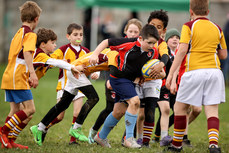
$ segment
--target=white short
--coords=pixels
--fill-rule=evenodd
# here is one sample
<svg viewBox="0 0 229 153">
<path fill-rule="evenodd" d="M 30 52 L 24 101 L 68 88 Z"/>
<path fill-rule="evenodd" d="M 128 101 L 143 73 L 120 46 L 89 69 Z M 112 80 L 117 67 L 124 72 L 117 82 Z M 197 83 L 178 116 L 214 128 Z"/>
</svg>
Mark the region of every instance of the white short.
<svg viewBox="0 0 229 153">
<path fill-rule="evenodd" d="M 74 97 L 73 101 L 79 99 L 77 98 L 85 97 L 85 96 L 82 92 L 78 92 L 78 94 Z M 57 100 L 61 98 L 63 94 L 63 91 L 65 90 L 58 90 L 57 93 Z"/>
<path fill-rule="evenodd" d="M 64 89 L 65 90 L 74 95 L 77 95 L 78 91 L 79 86 L 80 87 L 83 87 L 89 85 L 91 85 L 91 83 L 88 78 L 87 78 L 85 74 L 81 74 L 77 80 L 73 75 L 71 71 L 67 71 L 67 81 L 66 85 Z"/>
<path fill-rule="evenodd" d="M 196 70 L 190 71 L 184 73 L 181 79 L 181 81 L 177 94 L 176 101 L 196 106 L 209 105 L 220 104 L 221 102 L 225 102 L 225 87 L 224 78 L 221 70 L 219 69 L 200 69 Z"/>
<path fill-rule="evenodd" d="M 152 97 L 159 98 L 160 96 L 160 91 L 162 83 L 162 80 L 160 79 L 156 79 L 158 80 L 152 80 L 144 82 L 141 86 L 137 85 L 136 85 L 135 89 L 140 99 L 142 99 L 148 97 Z"/>
</svg>

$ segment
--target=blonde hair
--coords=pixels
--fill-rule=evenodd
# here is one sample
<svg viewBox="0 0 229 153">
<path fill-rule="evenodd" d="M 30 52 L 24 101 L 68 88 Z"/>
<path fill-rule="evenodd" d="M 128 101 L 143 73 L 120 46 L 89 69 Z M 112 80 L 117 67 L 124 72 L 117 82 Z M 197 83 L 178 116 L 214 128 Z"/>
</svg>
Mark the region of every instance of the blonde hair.
<svg viewBox="0 0 229 153">
<path fill-rule="evenodd" d="M 36 17 L 39 17 L 42 10 L 38 5 L 38 4 L 32 1 L 28 1 L 26 2 L 21 6 L 19 8 L 21 15 L 21 20 L 22 22 L 26 22 L 30 23 L 34 21 Z"/>
<path fill-rule="evenodd" d="M 208 13 L 209 0 L 190 0 L 190 9 L 195 13 L 193 14 L 200 15 L 207 15 Z"/>
<path fill-rule="evenodd" d="M 139 20 L 135 18 L 131 19 L 130 19 L 125 26 L 124 31 L 124 33 L 126 33 L 130 25 L 132 24 L 136 25 L 139 29 L 140 32 L 142 29 L 142 22 Z"/>
</svg>

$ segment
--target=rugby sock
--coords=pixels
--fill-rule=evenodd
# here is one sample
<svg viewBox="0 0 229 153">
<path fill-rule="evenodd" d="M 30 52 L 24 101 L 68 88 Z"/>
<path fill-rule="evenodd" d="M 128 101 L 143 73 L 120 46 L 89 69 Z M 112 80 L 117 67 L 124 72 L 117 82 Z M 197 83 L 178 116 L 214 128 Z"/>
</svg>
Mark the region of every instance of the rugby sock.
<svg viewBox="0 0 229 153">
<path fill-rule="evenodd" d="M 155 134 L 154 135 L 153 140 L 158 141 L 159 143 L 160 138 L 160 134 L 159 136 Z"/>
<path fill-rule="evenodd" d="M 168 136 L 168 131 L 167 130 L 165 131 L 161 131 L 161 139 L 162 139 L 167 136 Z"/>
<path fill-rule="evenodd" d="M 214 145 L 218 146 L 219 132 L 219 119 L 216 117 L 210 117 L 210 119 L 209 117 L 207 121 L 208 125 L 208 132 L 209 142 L 209 146 Z"/>
<path fill-rule="evenodd" d="M 38 130 L 42 131 L 46 133 L 47 131 L 46 132 L 46 127 L 41 121 L 38 125 Z"/>
<path fill-rule="evenodd" d="M 188 135 L 184 135 L 183 140 L 187 140 L 188 139 Z"/>
<path fill-rule="evenodd" d="M 2 132 L 6 134 L 8 134 L 10 131 L 11 130 L 17 125 L 20 125 L 18 124 L 23 123 L 21 122 L 27 118 L 27 117 L 26 113 L 22 110 L 18 112 L 13 115 L 2 128 Z"/>
<path fill-rule="evenodd" d="M 47 130 L 52 126 L 60 122 L 62 120 L 60 120 L 56 117 L 46 128 Z"/>
<path fill-rule="evenodd" d="M 70 142 L 75 142 L 76 140 L 76 138 L 72 136 L 70 138 Z M 76 120 L 76 117 L 73 116 L 72 126 L 73 126 Z"/>
<path fill-rule="evenodd" d="M 8 116 L 7 117 L 5 121 L 6 124 L 10 119 L 12 117 Z M 10 131 L 8 135 L 8 139 L 9 137 L 10 133 L 13 133 L 13 129 L 11 130 Z"/>
<path fill-rule="evenodd" d="M 126 139 L 131 138 L 129 137 L 134 137 L 134 130 L 137 119 L 137 114 L 135 115 L 132 114 L 127 111 L 126 111 L 125 115 L 125 119 L 126 131 Z"/>
<path fill-rule="evenodd" d="M 183 138 L 186 127 L 186 116 L 184 115 L 180 116 L 176 116 L 175 114 L 174 119 L 174 132 L 172 144 L 176 147 L 181 147 L 182 145 Z"/>
<path fill-rule="evenodd" d="M 13 130 L 13 131 L 8 134 L 8 138 L 12 139 L 14 142 L 16 140 L 18 136 L 21 132 L 26 126 L 28 124 L 26 124 L 22 122 L 20 124 L 15 126 Z"/>
<path fill-rule="evenodd" d="M 151 138 L 152 133 L 154 126 L 154 121 L 153 123 L 145 122 L 144 121 L 143 132 L 143 144 L 148 144 Z"/>
<path fill-rule="evenodd" d="M 74 122 L 73 127 L 73 129 L 76 129 L 82 127 L 82 124 L 77 124 L 79 123 Z"/>
<path fill-rule="evenodd" d="M 8 115 L 5 121 L 5 123 L 9 122 L 7 121 L 10 120 L 11 117 L 9 116 Z"/>
<path fill-rule="evenodd" d="M 143 139 L 143 134 L 141 133 L 137 133 L 137 138 L 140 139 L 138 138 Z"/>
<path fill-rule="evenodd" d="M 113 127 L 120 121 L 116 119 L 112 114 L 112 111 L 107 117 L 101 130 L 99 133 L 99 138 L 104 139 L 106 139 L 108 135 L 113 128 Z"/>
</svg>

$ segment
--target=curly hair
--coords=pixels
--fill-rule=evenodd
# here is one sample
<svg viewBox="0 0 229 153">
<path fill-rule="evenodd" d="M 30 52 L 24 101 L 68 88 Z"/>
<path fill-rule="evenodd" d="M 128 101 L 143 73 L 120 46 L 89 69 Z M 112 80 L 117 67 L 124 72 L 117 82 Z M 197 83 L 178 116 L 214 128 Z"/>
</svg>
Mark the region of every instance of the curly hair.
<svg viewBox="0 0 229 153">
<path fill-rule="evenodd" d="M 167 13 L 167 11 L 165 11 L 161 9 L 162 10 L 157 10 L 150 13 L 150 15 L 148 19 L 148 25 L 150 23 L 152 19 L 158 19 L 162 21 L 164 26 L 164 28 L 166 28 L 168 24 L 169 19 Z"/>
<path fill-rule="evenodd" d="M 37 32 L 37 38 L 36 47 L 39 48 L 39 47 L 42 42 L 46 43 L 50 40 L 52 41 L 57 40 L 57 35 L 50 29 L 40 28 Z"/>
</svg>

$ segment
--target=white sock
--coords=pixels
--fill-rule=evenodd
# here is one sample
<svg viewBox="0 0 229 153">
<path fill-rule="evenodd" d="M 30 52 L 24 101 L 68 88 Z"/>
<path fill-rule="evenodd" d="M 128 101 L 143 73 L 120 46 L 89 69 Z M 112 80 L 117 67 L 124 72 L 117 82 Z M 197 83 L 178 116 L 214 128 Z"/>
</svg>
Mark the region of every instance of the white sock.
<svg viewBox="0 0 229 153">
<path fill-rule="evenodd" d="M 45 132 L 45 129 L 46 127 L 41 121 L 38 125 L 38 130 Z"/>
<path fill-rule="evenodd" d="M 76 128 L 82 127 L 82 125 L 75 122 L 73 126 L 73 129 L 78 129 Z"/>
<path fill-rule="evenodd" d="M 210 149 L 212 145 L 213 146 L 214 145 L 217 149 L 218 147 L 218 145 L 214 144 L 213 144 L 209 145 L 209 147 Z"/>
<path fill-rule="evenodd" d="M 161 139 L 162 139 L 167 136 L 168 136 L 168 131 L 167 130 L 165 131 L 161 131 Z"/>
<path fill-rule="evenodd" d="M 138 133 L 137 132 L 137 136 L 138 140 L 139 138 L 143 139 L 143 134 L 141 133 L 142 134 Z"/>
</svg>

